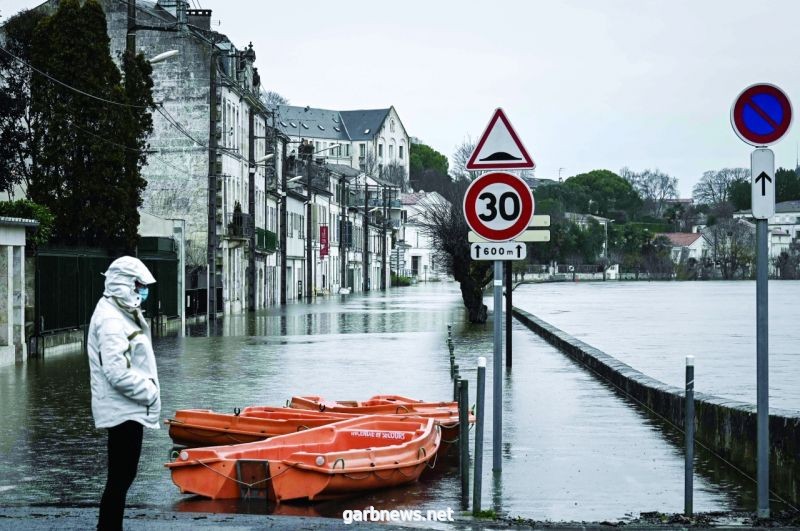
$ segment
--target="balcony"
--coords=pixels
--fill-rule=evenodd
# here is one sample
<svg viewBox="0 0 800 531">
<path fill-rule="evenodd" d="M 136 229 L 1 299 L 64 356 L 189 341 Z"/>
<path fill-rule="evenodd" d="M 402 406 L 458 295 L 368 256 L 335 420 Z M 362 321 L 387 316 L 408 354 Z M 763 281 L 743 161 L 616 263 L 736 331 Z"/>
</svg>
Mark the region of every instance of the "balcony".
<svg viewBox="0 0 800 531">
<path fill-rule="evenodd" d="M 225 230 L 224 237 L 231 240 L 247 240 L 253 235 L 253 219 L 251 215 L 247 213 L 234 212 L 226 214 L 225 221 Z"/>
<path fill-rule="evenodd" d="M 274 253 L 277 249 L 277 234 L 271 231 L 259 228 L 255 228 L 256 238 L 256 250 L 267 253 Z"/>
</svg>

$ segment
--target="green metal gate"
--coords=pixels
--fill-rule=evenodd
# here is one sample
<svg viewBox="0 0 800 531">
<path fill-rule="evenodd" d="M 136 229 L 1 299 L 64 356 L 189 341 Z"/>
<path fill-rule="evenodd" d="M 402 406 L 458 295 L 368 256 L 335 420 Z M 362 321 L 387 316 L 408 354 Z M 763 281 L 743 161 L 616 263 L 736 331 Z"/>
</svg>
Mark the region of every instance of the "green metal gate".
<svg viewBox="0 0 800 531">
<path fill-rule="evenodd" d="M 87 327 L 95 307 L 103 292 L 105 279 L 102 274 L 117 256 L 109 256 L 106 250 L 86 248 L 40 248 L 36 255 L 35 290 L 35 335 L 65 330 Z M 169 318 L 178 316 L 178 260 L 170 238 L 142 238 L 139 247 L 139 257 L 153 274 L 157 281 L 150 289 L 150 295 L 143 309 L 148 317 L 163 316 Z"/>
</svg>

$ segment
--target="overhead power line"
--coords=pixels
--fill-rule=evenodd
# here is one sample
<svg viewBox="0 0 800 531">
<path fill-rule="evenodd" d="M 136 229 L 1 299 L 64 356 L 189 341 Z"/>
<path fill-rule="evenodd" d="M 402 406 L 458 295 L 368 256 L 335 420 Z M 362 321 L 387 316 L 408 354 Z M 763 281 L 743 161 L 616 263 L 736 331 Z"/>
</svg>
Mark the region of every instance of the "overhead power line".
<svg viewBox="0 0 800 531">
<path fill-rule="evenodd" d="M 132 108 L 147 109 L 147 106 L 137 105 L 110 100 L 84 91 L 57 79 L 45 72 L 33 66 L 28 62 L 12 53 L 4 47 L 0 45 L 0 50 L 18 62 L 24 65 L 50 81 L 82 95 L 105 103 L 123 107 Z"/>
</svg>

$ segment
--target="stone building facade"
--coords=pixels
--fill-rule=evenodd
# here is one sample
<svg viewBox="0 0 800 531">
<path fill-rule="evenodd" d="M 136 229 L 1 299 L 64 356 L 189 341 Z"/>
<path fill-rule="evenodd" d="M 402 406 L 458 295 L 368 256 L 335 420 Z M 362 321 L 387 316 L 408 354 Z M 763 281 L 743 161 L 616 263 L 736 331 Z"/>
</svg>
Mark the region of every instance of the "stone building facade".
<svg viewBox="0 0 800 531">
<path fill-rule="evenodd" d="M 237 313 L 274 304 L 278 296 L 279 274 L 276 239 L 279 195 L 276 184 L 282 158 L 274 155 L 269 163 L 258 164 L 266 155 L 279 149 L 266 107 L 260 100 L 260 79 L 254 64 L 256 55 L 251 45 L 240 50 L 226 36 L 211 30 L 211 10 L 189 8 L 185 0 L 160 0 L 156 3 L 136 2 L 136 50 L 149 58 L 173 49 L 179 52 L 175 58 L 153 65 L 154 99 L 158 104 L 153 116 L 154 130 L 149 142 L 153 153 L 142 173 L 149 183 L 144 193 L 142 210 L 160 217 L 183 219 L 186 223 L 187 289 L 203 291 L 214 285 L 209 298 L 220 313 Z M 103 6 L 107 15 L 112 57 L 119 58 L 125 50 L 129 16 L 127 4 L 116 0 L 106 0 Z"/>
</svg>

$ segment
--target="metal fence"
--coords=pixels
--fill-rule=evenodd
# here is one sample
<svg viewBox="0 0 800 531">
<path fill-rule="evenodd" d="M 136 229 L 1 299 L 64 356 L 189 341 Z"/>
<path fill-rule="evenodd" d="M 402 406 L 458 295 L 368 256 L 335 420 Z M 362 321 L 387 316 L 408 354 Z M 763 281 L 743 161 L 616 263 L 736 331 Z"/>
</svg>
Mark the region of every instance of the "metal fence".
<svg viewBox="0 0 800 531">
<path fill-rule="evenodd" d="M 86 248 L 40 248 L 35 257 L 34 316 L 34 334 L 38 335 L 87 326 L 95 307 L 103 292 L 105 279 L 102 274 L 116 257 L 109 256 L 106 250 Z M 172 241 L 168 238 L 144 239 L 139 250 L 139 257 L 158 281 L 150 287 L 150 295 L 143 307 L 146 316 L 178 317 L 178 262 L 176 254 L 167 243 Z"/>
</svg>

